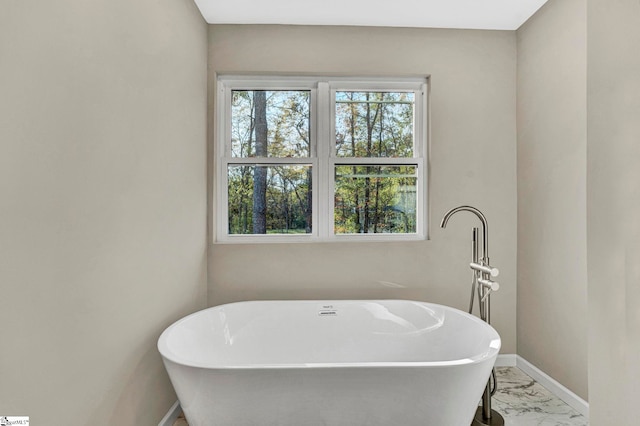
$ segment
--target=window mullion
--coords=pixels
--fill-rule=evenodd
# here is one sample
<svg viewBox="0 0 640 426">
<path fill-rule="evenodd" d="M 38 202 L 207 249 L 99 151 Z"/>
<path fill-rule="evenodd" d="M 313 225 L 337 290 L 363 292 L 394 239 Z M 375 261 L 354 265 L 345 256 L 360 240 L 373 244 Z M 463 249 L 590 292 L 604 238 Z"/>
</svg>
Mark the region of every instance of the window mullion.
<svg viewBox="0 0 640 426">
<path fill-rule="evenodd" d="M 393 157 L 395 158 L 387 157 L 333 157 L 333 163 L 336 165 L 403 165 L 416 165 L 420 163 L 420 159 L 415 157 Z"/>
<path fill-rule="evenodd" d="M 228 157 L 224 159 L 227 164 L 243 164 L 260 166 L 279 165 L 299 165 L 312 164 L 315 160 L 310 157 L 240 157 Z"/>
<path fill-rule="evenodd" d="M 330 123 L 331 111 L 331 103 L 329 91 L 329 84 L 326 82 L 319 82 L 317 93 L 317 112 L 316 116 L 317 124 L 317 133 L 316 148 L 318 160 L 317 183 L 317 206 L 316 210 L 317 216 L 315 225 L 318 227 L 318 234 L 321 239 L 327 239 L 332 231 L 332 200 L 330 189 L 333 179 L 330 168 L 329 161 L 331 146 L 331 127 Z"/>
</svg>

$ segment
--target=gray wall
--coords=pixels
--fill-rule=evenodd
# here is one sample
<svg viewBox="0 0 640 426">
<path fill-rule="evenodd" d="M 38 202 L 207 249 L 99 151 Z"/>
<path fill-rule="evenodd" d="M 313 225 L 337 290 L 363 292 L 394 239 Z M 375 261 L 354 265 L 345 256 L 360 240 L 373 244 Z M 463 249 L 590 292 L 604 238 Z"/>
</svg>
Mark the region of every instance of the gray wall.
<svg viewBox="0 0 640 426">
<path fill-rule="evenodd" d="M 582 0 L 550 0 L 517 31 L 518 68 L 517 91 L 518 163 L 518 277 L 517 350 L 519 354 L 583 398 L 587 400 L 587 334 L 586 162 L 587 136 L 586 107 L 586 3 Z"/>
<path fill-rule="evenodd" d="M 28 415 L 33 425 L 156 425 L 176 399 L 155 345 L 160 332 L 174 320 L 205 305 L 206 293 L 206 89 L 207 27 L 192 0 L 103 0 L 99 1 L 69 0 L 62 2 L 2 0 L 0 16 L 0 313 L 0 415 Z"/>
<path fill-rule="evenodd" d="M 492 299 L 492 319 L 503 340 L 503 353 L 515 353 L 516 287 L 516 39 L 515 32 L 339 27 L 253 26 L 211 25 L 209 29 L 209 78 L 213 83 L 216 72 L 284 72 L 403 75 L 408 74 L 431 75 L 431 162 L 430 179 L 431 241 L 405 243 L 289 244 L 238 245 L 215 243 L 210 251 L 209 300 L 210 305 L 247 299 L 348 298 L 405 298 L 431 301 L 467 309 L 470 284 L 469 263 L 471 227 L 479 223 L 469 214 L 453 218 L 445 231 L 438 227 L 441 217 L 449 208 L 469 203 L 484 211 L 490 223 L 491 261 L 501 269 L 501 289 Z M 215 87 L 210 84 L 210 106 L 214 105 Z"/>
<path fill-rule="evenodd" d="M 588 0 L 588 100 L 587 193 L 589 325 L 589 389 L 592 426 L 639 424 L 637 411 L 640 394 L 640 278 L 640 56 L 637 51 L 640 44 L 640 3 L 636 0 Z"/>
</svg>

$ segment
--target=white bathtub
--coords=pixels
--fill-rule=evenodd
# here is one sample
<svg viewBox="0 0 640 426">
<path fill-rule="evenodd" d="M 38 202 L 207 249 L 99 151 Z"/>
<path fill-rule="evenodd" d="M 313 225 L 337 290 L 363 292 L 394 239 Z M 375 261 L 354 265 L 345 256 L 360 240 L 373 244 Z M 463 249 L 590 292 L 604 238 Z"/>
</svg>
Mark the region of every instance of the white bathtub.
<svg viewBox="0 0 640 426">
<path fill-rule="evenodd" d="M 470 425 L 500 348 L 500 338 L 493 328 L 475 317 L 456 309 L 429 303 L 393 300 L 362 301 L 256 301 L 227 304 L 197 312 L 178 321 L 165 330 L 158 341 L 159 350 L 190 426 L 310 426 L 314 425 L 335 426 L 466 426 Z"/>
</svg>

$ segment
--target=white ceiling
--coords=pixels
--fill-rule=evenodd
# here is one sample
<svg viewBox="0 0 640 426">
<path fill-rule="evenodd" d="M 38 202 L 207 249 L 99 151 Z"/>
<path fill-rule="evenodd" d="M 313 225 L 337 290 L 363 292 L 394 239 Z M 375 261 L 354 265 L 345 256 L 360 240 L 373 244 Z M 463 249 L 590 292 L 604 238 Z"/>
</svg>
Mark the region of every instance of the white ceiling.
<svg viewBox="0 0 640 426">
<path fill-rule="evenodd" d="M 302 25 L 339 25 L 450 28 L 508 30 L 516 30 L 548 0 L 194 0 L 207 22 L 214 24 L 279 24 Z"/>
</svg>

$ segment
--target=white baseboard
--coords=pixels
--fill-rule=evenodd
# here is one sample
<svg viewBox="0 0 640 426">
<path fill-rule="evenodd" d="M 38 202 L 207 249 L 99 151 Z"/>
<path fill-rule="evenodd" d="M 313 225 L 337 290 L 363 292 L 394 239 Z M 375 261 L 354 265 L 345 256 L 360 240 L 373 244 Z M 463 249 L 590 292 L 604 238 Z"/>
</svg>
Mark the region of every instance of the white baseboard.
<svg viewBox="0 0 640 426">
<path fill-rule="evenodd" d="M 173 426 L 173 425 L 181 412 L 181 408 L 178 401 L 176 401 L 164 417 L 159 423 L 158 426 Z"/>
<path fill-rule="evenodd" d="M 515 355 L 516 361 L 516 366 L 521 370 L 543 386 L 548 390 L 588 419 L 589 413 L 589 406 L 588 402 L 584 400 L 538 368 L 518 355 Z"/>
<path fill-rule="evenodd" d="M 516 367 L 517 365 L 517 355 L 513 354 L 499 354 L 497 357 L 494 367 Z"/>
</svg>

